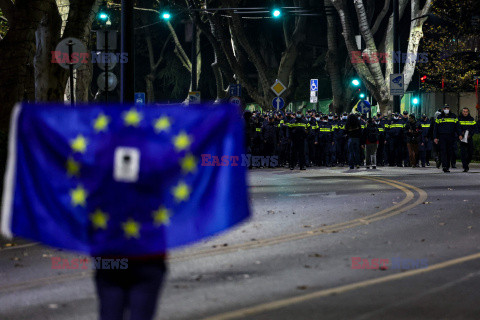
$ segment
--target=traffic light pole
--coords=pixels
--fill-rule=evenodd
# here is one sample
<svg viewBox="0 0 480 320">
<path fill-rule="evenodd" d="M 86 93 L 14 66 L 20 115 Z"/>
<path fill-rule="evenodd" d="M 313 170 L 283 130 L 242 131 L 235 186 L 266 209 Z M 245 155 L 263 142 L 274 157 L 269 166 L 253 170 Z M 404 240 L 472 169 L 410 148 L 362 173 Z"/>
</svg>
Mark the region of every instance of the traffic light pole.
<svg viewBox="0 0 480 320">
<path fill-rule="evenodd" d="M 108 103 L 108 83 L 109 63 L 109 59 L 108 52 L 109 46 L 108 39 L 109 37 L 107 28 L 105 28 L 105 103 Z"/>
<path fill-rule="evenodd" d="M 193 30 L 192 40 L 191 59 L 191 64 L 192 68 L 191 77 L 191 83 L 192 91 L 197 91 L 197 29 L 195 21 L 192 18 Z"/>
<path fill-rule="evenodd" d="M 68 45 L 69 57 L 69 63 L 70 89 L 70 94 L 71 106 L 74 106 L 75 104 L 74 91 L 74 78 L 73 80 L 74 75 L 73 70 L 74 70 L 73 65 L 72 61 L 71 63 L 73 51 L 73 46 L 74 44 L 72 40 L 71 40 L 66 44 Z"/>
<path fill-rule="evenodd" d="M 134 67 L 134 0 L 122 0 L 121 5 L 121 54 L 127 54 L 128 59 L 128 63 L 121 63 L 120 68 L 121 66 L 121 103 L 129 103 L 134 101 L 134 82 L 135 78 Z"/>
</svg>

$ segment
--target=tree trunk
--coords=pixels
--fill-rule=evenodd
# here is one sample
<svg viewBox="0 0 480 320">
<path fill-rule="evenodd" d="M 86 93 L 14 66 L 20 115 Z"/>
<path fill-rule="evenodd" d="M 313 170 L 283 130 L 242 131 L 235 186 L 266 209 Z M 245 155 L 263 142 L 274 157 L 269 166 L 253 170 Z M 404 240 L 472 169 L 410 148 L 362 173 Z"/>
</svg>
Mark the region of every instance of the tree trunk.
<svg viewBox="0 0 480 320">
<path fill-rule="evenodd" d="M 0 112 L 0 127 L 6 129 L 9 125 L 9 121 L 11 112 L 15 104 L 23 100 L 28 76 L 28 65 L 33 63 L 34 50 L 31 49 L 35 38 L 35 31 L 47 8 L 47 2 L 43 0 L 16 0 L 13 11 L 10 13 L 12 18 L 9 22 L 9 29 L 5 37 L 0 43 L 0 101 L 2 101 Z"/>
<path fill-rule="evenodd" d="M 344 112 L 346 106 L 345 101 L 344 87 L 340 71 L 338 57 L 338 48 L 337 43 L 338 39 L 337 34 L 337 30 L 335 20 L 332 14 L 327 14 L 327 39 L 328 49 L 326 59 L 326 65 L 327 69 L 330 79 L 332 89 L 333 101 L 333 107 L 335 112 L 339 113 Z M 325 8 L 327 12 L 331 11 L 326 8 L 333 7 L 330 0 L 325 0 Z"/>
<path fill-rule="evenodd" d="M 51 101 L 60 100 L 64 93 L 64 87 L 63 82 L 66 81 L 68 75 L 65 72 L 58 64 L 52 62 L 52 56 L 51 52 L 54 51 L 60 39 L 60 33 L 62 24 L 62 20 L 59 14 L 56 3 L 52 0 L 49 4 L 48 10 L 40 23 L 36 33 L 36 53 L 34 58 L 35 72 L 35 97 L 36 101 Z"/>
</svg>

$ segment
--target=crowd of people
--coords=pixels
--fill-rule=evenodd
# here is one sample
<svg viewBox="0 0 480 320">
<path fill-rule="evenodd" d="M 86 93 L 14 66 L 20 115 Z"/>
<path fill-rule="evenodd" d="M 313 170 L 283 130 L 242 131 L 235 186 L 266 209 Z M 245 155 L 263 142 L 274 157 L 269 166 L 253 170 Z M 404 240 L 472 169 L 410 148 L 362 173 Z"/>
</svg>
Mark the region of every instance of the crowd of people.
<svg viewBox="0 0 480 320">
<path fill-rule="evenodd" d="M 331 114 L 323 114 L 309 109 L 305 115 L 300 111 L 284 113 L 280 112 L 262 113 L 245 111 L 247 152 L 254 156 L 266 157 L 277 156 L 279 166 L 289 167 L 292 171 L 297 165 L 301 171 L 309 167 L 343 167 L 348 165 L 350 169 L 358 169 L 364 165 L 369 169 L 374 169 L 378 166 L 417 167 L 430 166 L 430 161 L 434 158 L 437 169 L 441 167 L 444 172 L 450 172 L 450 168 L 456 168 L 457 152 L 459 147 L 464 172 L 468 172 L 473 153 L 473 135 L 479 132 L 478 124 L 470 114 L 468 108 L 464 108 L 458 117 L 450 111 L 450 107 L 446 105 L 429 118 L 425 113 L 417 119 L 413 113 L 409 115 L 406 110 L 401 114 L 394 113 L 388 118 L 379 113 L 371 119 L 364 114 L 355 113 Z"/>
</svg>

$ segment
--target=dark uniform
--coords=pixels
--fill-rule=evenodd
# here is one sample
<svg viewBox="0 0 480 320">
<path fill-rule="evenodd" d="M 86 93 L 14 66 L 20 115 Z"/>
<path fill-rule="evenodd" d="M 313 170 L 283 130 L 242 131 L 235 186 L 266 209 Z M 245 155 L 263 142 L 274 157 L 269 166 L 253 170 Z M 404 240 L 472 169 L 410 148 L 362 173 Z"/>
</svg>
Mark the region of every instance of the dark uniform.
<svg viewBox="0 0 480 320">
<path fill-rule="evenodd" d="M 317 141 L 319 146 L 320 154 L 320 165 L 329 167 L 332 165 L 331 160 L 331 156 L 332 148 L 331 148 L 333 140 L 333 131 L 332 124 L 328 122 L 327 116 L 324 116 L 323 120 L 318 123 L 318 130 Z"/>
<path fill-rule="evenodd" d="M 388 120 L 387 120 L 382 117 L 377 120 L 377 125 L 379 132 L 379 143 L 377 153 L 377 163 L 379 166 L 383 166 L 387 164 L 388 160 L 388 155 L 387 150 L 385 142 L 386 142 L 386 125 L 388 124 Z"/>
<path fill-rule="evenodd" d="M 346 155 L 347 157 L 347 141 L 346 137 L 345 130 L 346 119 L 348 115 L 346 113 L 342 115 L 342 119 L 338 121 L 334 128 L 335 149 L 337 161 L 342 168 L 347 162 Z"/>
<path fill-rule="evenodd" d="M 287 133 L 288 137 L 291 142 L 291 150 L 290 169 L 293 170 L 298 160 L 300 168 L 300 170 L 305 170 L 306 163 L 305 158 L 305 143 L 310 125 L 301 116 L 298 112 L 296 118 L 289 123 Z M 300 117 L 297 116 L 300 115 Z"/>
<path fill-rule="evenodd" d="M 315 161 L 315 134 L 314 130 L 317 124 L 316 120 L 311 115 L 311 113 L 308 113 L 306 119 L 306 120 L 310 127 L 310 130 L 308 130 L 306 142 L 306 155 L 305 155 L 307 167 L 310 167 Z"/>
<path fill-rule="evenodd" d="M 451 113 L 446 114 L 445 111 L 437 117 L 436 121 L 433 134 L 434 138 L 438 143 L 440 148 L 441 158 L 444 173 L 445 172 L 450 172 L 449 170 L 454 150 L 454 142 L 460 135 L 460 129 L 457 118 L 455 114 Z M 448 109 L 449 111 L 449 107 L 445 107 L 444 110 Z"/>
<path fill-rule="evenodd" d="M 460 128 L 461 133 L 461 137 L 464 138 L 467 130 L 468 132 L 467 142 L 460 142 L 461 155 L 461 159 L 464 170 L 464 172 L 469 172 L 469 165 L 471 161 L 473 153 L 473 135 L 479 132 L 478 125 L 472 116 L 469 113 L 466 117 L 463 114 L 458 117 L 458 121 Z"/>
<path fill-rule="evenodd" d="M 284 120 L 282 115 L 281 114 L 278 116 L 277 133 L 278 141 L 278 145 L 277 154 L 279 158 L 279 166 L 285 166 L 285 165 L 288 160 L 288 148 L 287 127 L 286 120 Z"/>
<path fill-rule="evenodd" d="M 430 136 L 429 138 L 429 134 L 431 126 L 431 125 L 430 121 L 426 115 L 424 114 L 419 122 L 419 123 L 422 128 L 422 133 L 420 138 L 419 147 L 419 154 L 420 160 L 422 167 L 425 167 L 425 165 L 430 166 L 429 159 L 432 148 L 432 141 Z"/>
<path fill-rule="evenodd" d="M 396 114 L 395 117 L 388 125 L 387 142 L 390 154 L 390 158 L 392 162 L 390 163 L 391 167 L 395 165 L 402 168 L 404 136 L 403 135 L 404 124 L 404 120 L 399 118 Z"/>
<path fill-rule="evenodd" d="M 276 147 L 278 142 L 277 131 L 278 126 L 275 122 L 273 116 L 269 118 L 269 120 L 263 125 L 262 130 L 262 138 L 264 146 L 263 152 L 264 150 L 263 156 L 268 157 L 270 157 L 276 154 Z"/>
</svg>

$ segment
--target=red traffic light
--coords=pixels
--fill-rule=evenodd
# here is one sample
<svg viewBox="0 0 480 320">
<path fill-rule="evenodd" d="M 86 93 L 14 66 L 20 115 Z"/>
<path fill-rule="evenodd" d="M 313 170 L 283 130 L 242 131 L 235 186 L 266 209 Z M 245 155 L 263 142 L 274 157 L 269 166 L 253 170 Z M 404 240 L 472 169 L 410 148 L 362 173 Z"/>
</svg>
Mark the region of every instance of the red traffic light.
<svg viewBox="0 0 480 320">
<path fill-rule="evenodd" d="M 425 81 L 427 77 L 425 74 L 424 76 L 423 76 L 419 79 L 421 79 L 421 82 L 425 82 Z"/>
</svg>

